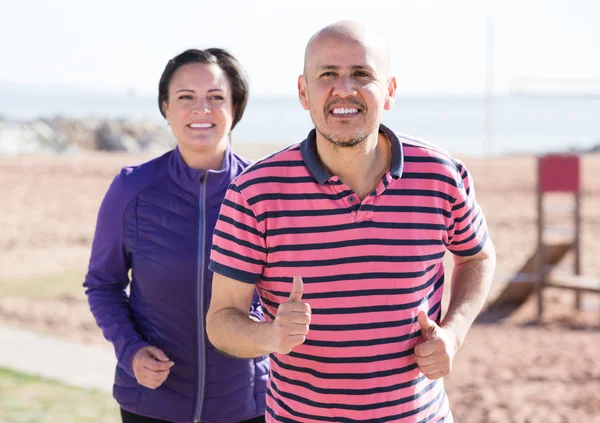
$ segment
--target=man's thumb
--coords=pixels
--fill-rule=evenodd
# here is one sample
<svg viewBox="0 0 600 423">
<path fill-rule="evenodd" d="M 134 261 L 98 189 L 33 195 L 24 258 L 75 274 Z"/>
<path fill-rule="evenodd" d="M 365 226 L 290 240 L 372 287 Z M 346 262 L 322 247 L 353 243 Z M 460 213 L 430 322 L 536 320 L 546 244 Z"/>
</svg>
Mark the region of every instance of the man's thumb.
<svg viewBox="0 0 600 423">
<path fill-rule="evenodd" d="M 167 362 L 169 359 L 165 353 L 161 350 L 160 349 L 153 346 L 151 346 L 146 349 L 151 357 L 159 361 Z"/>
<path fill-rule="evenodd" d="M 433 334 L 435 327 L 437 326 L 435 322 L 429 318 L 425 312 L 421 310 L 418 314 L 417 319 L 419 325 L 421 329 L 422 334 L 426 340 L 429 340 Z"/>
<path fill-rule="evenodd" d="M 289 297 L 289 302 L 297 302 L 301 301 L 303 293 L 303 281 L 301 277 L 299 276 L 294 276 L 293 279 L 293 283 L 292 290 Z"/>
</svg>

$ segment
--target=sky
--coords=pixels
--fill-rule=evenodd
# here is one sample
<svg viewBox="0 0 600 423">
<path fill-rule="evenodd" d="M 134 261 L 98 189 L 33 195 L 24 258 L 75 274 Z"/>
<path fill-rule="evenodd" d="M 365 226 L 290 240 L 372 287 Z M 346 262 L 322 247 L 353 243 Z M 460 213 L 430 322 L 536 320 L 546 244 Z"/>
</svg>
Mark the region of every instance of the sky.
<svg viewBox="0 0 600 423">
<path fill-rule="evenodd" d="M 163 69 L 169 59 L 187 48 L 223 47 L 231 51 L 248 70 L 253 95 L 294 95 L 302 65 L 304 48 L 311 35 L 323 26 L 341 19 L 352 19 L 365 23 L 383 35 L 389 43 L 393 70 L 398 82 L 398 92 L 402 95 L 479 95 L 486 92 L 486 57 L 493 58 L 492 90 L 494 94 L 508 94 L 517 89 L 553 90 L 558 85 L 568 89 L 591 85 L 600 94 L 600 0 L 417 1 L 393 0 L 297 1 L 278 0 L 230 1 L 173 0 L 158 2 L 130 0 L 60 0 L 46 1 L 14 0 L 0 5 L 0 84 L 14 86 L 73 88 L 93 92 L 135 93 L 141 95 L 154 95 Z M 490 21 L 493 26 L 493 44 L 489 41 Z"/>
</svg>

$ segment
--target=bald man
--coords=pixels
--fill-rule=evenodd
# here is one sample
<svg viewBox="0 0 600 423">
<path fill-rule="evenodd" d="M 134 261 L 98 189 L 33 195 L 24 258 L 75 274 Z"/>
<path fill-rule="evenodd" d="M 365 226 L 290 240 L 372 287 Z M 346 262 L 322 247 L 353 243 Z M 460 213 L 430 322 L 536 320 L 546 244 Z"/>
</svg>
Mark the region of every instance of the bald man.
<svg viewBox="0 0 600 423">
<path fill-rule="evenodd" d="M 400 135 L 380 123 L 384 111 L 392 108 L 396 93 L 396 79 L 390 74 L 388 50 L 385 41 L 371 30 L 352 22 L 338 22 L 317 32 L 307 44 L 303 74 L 297 79 L 301 105 L 309 111 L 315 127 L 301 142 L 256 163 L 230 185 L 216 228 L 210 266 L 214 273 L 212 300 L 206 321 L 209 340 L 220 350 L 235 357 L 250 358 L 270 354 L 271 370 L 266 396 L 267 422 L 395 422 L 453 422 L 442 378 L 450 373 L 454 357 L 487 296 L 495 265 L 495 255 L 482 211 L 476 203 L 472 178 L 463 164 L 432 145 Z M 454 254 L 451 300 L 442 320 L 442 294 L 445 284 L 443 257 L 447 250 Z M 259 291 L 268 322 L 254 322 L 246 316 L 255 287 Z"/>
</svg>

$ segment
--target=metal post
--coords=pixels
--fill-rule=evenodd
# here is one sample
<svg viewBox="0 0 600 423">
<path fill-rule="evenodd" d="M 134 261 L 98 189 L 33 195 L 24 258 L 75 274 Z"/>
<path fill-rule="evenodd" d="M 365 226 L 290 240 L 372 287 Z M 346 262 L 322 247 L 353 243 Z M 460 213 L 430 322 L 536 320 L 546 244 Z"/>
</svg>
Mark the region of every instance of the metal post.
<svg viewBox="0 0 600 423">
<path fill-rule="evenodd" d="M 541 189 L 540 162 L 538 158 L 538 176 L 537 199 L 538 220 L 537 237 L 537 283 L 536 287 L 538 304 L 538 322 L 541 323 L 543 312 L 543 290 L 545 282 L 545 262 L 544 239 L 543 233 L 544 231 L 543 195 L 542 188 Z"/>
<path fill-rule="evenodd" d="M 581 274 L 581 199 L 580 188 L 575 194 L 575 223 L 574 246 L 575 259 L 574 266 L 574 271 L 575 275 L 580 276 Z M 576 299 L 576 308 L 578 311 L 582 310 L 582 292 L 578 290 L 575 291 Z"/>
<path fill-rule="evenodd" d="M 493 134 L 494 130 L 493 125 L 493 115 L 494 98 L 493 94 L 494 76 L 494 18 L 488 15 L 486 22 L 486 65 L 485 94 L 484 108 L 485 110 L 484 133 L 484 155 L 489 156 L 493 154 Z"/>
</svg>

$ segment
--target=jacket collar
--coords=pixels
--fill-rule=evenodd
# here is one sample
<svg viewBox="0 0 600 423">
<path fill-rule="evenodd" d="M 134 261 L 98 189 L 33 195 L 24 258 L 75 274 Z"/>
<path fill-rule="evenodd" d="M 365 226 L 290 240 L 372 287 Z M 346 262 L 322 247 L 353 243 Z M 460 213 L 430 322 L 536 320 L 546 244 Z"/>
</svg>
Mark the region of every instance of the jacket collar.
<svg viewBox="0 0 600 423">
<path fill-rule="evenodd" d="M 206 188 L 208 192 L 217 192 L 227 187 L 235 175 L 233 175 L 233 170 L 235 166 L 232 166 L 235 159 L 234 155 L 229 145 L 228 145 L 225 153 L 223 162 L 220 170 L 207 170 L 195 169 L 187 165 L 184 160 L 178 147 L 173 150 L 169 162 L 169 172 L 174 180 L 183 187 L 193 192 L 198 192 L 199 187 L 206 179 Z"/>
</svg>

